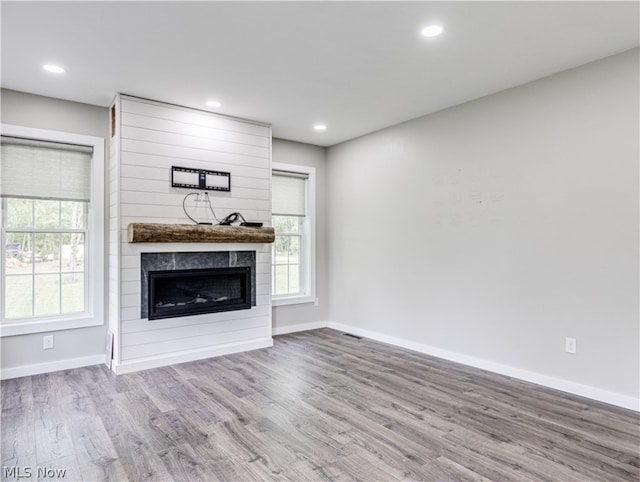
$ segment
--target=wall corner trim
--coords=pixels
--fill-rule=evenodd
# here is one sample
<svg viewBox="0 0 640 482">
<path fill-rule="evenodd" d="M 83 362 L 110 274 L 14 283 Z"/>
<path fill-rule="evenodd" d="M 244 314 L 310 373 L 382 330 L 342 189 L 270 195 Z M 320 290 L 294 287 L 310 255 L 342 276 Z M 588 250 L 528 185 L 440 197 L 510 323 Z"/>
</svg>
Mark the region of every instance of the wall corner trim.
<svg viewBox="0 0 640 482">
<path fill-rule="evenodd" d="M 403 339 L 345 324 L 333 322 L 328 322 L 328 328 L 334 329 L 381 342 L 415 351 L 421 353 L 492 372 L 583 397 L 631 410 L 640 412 L 640 399 L 630 396 L 538 373 L 474 357 Z"/>
</svg>

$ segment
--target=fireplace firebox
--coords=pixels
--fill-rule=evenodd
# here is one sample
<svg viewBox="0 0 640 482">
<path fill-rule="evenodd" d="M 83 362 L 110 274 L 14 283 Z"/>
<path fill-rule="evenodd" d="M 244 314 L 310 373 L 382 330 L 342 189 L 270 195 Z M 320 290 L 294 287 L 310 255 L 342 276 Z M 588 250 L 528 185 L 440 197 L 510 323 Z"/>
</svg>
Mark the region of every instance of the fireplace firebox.
<svg viewBox="0 0 640 482">
<path fill-rule="evenodd" d="M 251 267 L 232 267 L 227 268 L 185 269 L 154 271 L 148 271 L 148 316 L 149 320 L 226 311 L 251 309 Z"/>
</svg>

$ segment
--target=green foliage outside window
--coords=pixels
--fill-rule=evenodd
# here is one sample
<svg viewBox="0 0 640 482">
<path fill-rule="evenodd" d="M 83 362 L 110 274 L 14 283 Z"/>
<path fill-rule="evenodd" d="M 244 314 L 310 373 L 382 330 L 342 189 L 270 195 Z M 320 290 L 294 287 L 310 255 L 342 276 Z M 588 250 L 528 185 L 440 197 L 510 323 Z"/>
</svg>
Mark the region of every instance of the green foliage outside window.
<svg viewBox="0 0 640 482">
<path fill-rule="evenodd" d="M 50 316 L 85 312 L 85 249 L 86 227 L 86 202 L 7 198 L 5 202 L 6 215 L 4 232 L 5 252 L 5 280 L 5 308 L 4 318 L 9 319 Z"/>
</svg>

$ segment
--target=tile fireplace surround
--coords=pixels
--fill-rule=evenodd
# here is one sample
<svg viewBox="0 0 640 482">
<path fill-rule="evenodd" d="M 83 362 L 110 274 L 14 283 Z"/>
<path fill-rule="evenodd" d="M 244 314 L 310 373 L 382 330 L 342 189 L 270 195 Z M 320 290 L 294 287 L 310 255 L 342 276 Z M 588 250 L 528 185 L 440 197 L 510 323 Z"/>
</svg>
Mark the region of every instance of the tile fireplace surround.
<svg viewBox="0 0 640 482">
<path fill-rule="evenodd" d="M 256 251 L 221 251 L 219 252 L 175 252 L 141 253 L 141 274 L 140 278 L 141 284 L 141 318 L 148 318 L 148 271 L 154 271 L 185 269 L 251 267 L 251 305 L 256 307 Z"/>
</svg>

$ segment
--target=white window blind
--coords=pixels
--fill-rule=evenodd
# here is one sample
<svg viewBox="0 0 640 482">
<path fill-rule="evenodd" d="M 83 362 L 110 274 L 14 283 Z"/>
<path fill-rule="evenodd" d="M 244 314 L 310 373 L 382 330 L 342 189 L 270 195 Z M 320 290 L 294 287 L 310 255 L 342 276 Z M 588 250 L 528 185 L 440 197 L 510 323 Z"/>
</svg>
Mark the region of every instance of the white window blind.
<svg viewBox="0 0 640 482">
<path fill-rule="evenodd" d="M 2 136 L 0 140 L 0 197 L 21 197 L 59 200 L 90 201 L 92 147 L 80 146 Z"/>
<path fill-rule="evenodd" d="M 307 203 L 306 200 L 306 184 L 308 176 L 305 174 L 292 173 L 283 171 L 273 171 L 272 176 L 272 210 L 274 215 L 305 216 Z"/>
</svg>

